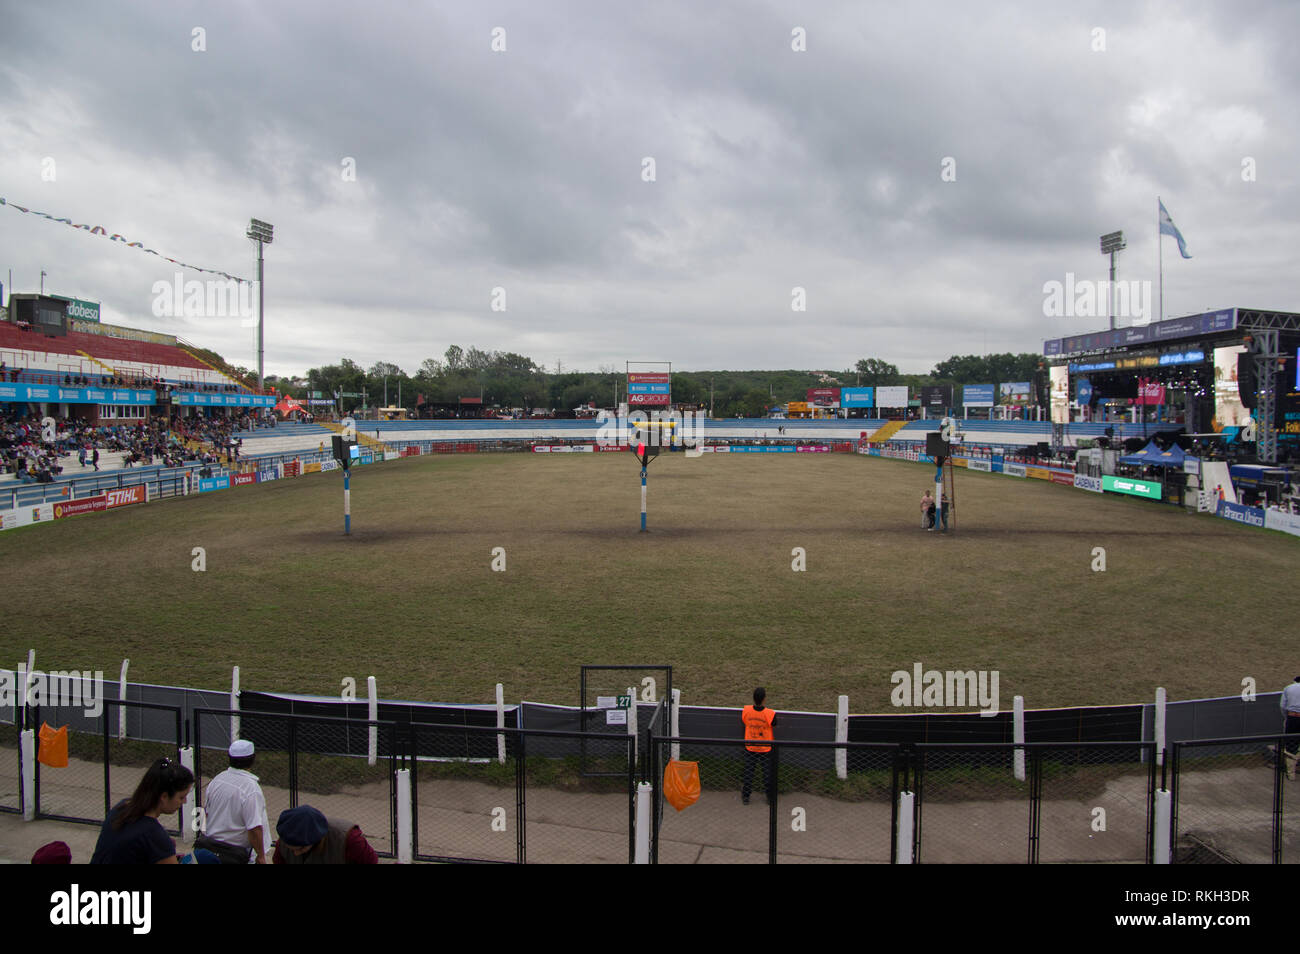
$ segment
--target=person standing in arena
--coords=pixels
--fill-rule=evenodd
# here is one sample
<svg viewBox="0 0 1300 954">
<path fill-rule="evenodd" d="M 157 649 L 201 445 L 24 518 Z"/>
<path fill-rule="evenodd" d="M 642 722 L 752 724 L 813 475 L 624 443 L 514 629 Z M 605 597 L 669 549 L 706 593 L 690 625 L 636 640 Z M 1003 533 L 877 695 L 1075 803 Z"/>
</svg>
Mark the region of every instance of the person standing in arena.
<svg viewBox="0 0 1300 954">
<path fill-rule="evenodd" d="M 753 704 L 744 706 L 741 716 L 746 742 L 769 742 L 773 740 L 774 711 L 764 705 L 765 689 L 759 686 L 753 693 Z M 742 803 L 749 804 L 755 768 L 761 761 L 766 799 L 771 803 L 775 790 L 771 761 L 771 745 L 745 744 L 742 790 Z"/>
<path fill-rule="evenodd" d="M 1300 675 L 1281 692 L 1280 706 L 1285 718 L 1284 729 L 1285 734 L 1300 734 Z M 1285 760 L 1288 779 L 1295 780 L 1296 771 L 1300 738 L 1286 740 L 1283 753 Z"/>
<path fill-rule="evenodd" d="M 934 500 L 931 492 L 928 488 L 924 493 L 921 502 L 921 523 L 922 529 L 933 530 L 934 522 Z"/>
</svg>

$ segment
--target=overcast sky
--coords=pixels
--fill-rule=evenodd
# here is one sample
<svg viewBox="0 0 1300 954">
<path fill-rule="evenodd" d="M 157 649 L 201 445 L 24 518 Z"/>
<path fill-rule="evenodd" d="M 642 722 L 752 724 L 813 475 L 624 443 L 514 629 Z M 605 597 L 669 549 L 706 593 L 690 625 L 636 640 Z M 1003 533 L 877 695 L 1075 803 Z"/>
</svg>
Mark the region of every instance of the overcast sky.
<svg viewBox="0 0 1300 954">
<path fill-rule="evenodd" d="M 255 246 L 243 235 L 252 216 L 275 225 L 266 260 L 266 374 L 294 374 L 343 358 L 393 361 L 410 373 L 452 344 L 524 353 L 554 370 L 666 359 L 679 369 L 842 368 L 871 355 L 921 373 L 952 353 L 1041 351 L 1043 339 L 1105 327 L 1106 317 L 1045 317 L 1044 282 L 1106 278 L 1098 235 L 1124 229 L 1119 278 L 1156 282 L 1156 196 L 1161 195 L 1193 258 L 1164 239 L 1164 311 L 1167 317 L 1234 305 L 1300 311 L 1300 57 L 1300 3 L 1107 3 L 615 2 L 127 3 L 55 1 L 8 5 L 0 43 L 0 192 L 7 201 L 106 229 L 184 262 L 256 278 Z M 178 269 L 152 255 L 9 208 L 0 208 L 0 278 L 19 292 L 45 290 L 102 302 L 103 320 L 177 334 L 255 368 L 256 332 L 234 317 L 155 317 L 155 281 L 172 281 Z M 792 310 L 794 288 L 806 289 L 806 311 Z"/>
</svg>

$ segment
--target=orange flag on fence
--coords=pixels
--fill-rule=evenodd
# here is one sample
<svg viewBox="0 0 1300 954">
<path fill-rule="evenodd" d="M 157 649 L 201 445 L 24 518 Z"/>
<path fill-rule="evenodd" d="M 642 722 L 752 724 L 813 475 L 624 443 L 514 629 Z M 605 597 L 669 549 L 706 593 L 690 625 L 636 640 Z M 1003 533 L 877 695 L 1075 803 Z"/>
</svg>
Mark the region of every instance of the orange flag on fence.
<svg viewBox="0 0 1300 954">
<path fill-rule="evenodd" d="M 665 770 L 663 785 L 664 796 L 678 812 L 699 800 L 701 787 L 697 762 L 688 762 L 671 760 Z"/>
<path fill-rule="evenodd" d="M 50 767 L 68 767 L 68 734 L 67 725 L 56 730 L 50 727 L 43 722 L 39 734 L 38 762 Z"/>
</svg>

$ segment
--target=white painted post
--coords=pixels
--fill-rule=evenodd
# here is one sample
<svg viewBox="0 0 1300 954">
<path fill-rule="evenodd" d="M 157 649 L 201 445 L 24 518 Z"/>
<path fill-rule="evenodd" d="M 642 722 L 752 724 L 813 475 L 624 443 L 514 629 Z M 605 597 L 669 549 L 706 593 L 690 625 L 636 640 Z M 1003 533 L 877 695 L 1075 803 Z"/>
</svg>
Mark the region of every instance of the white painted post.
<svg viewBox="0 0 1300 954">
<path fill-rule="evenodd" d="M 1159 788 L 1155 793 L 1154 848 L 1153 864 L 1170 864 L 1172 860 L 1172 801 L 1170 792 Z"/>
<path fill-rule="evenodd" d="M 240 732 L 239 701 L 240 670 L 238 666 L 234 666 L 232 673 L 232 686 L 230 698 L 230 707 L 232 713 L 230 724 L 230 742 L 238 741 Z"/>
<path fill-rule="evenodd" d="M 847 742 L 848 730 L 848 695 L 840 694 L 838 700 L 835 733 L 835 739 L 837 743 Z M 837 777 L 842 780 L 847 779 L 847 750 L 843 748 L 836 748 L 835 757 Z"/>
<path fill-rule="evenodd" d="M 397 844 L 396 849 L 398 864 L 411 864 L 413 857 L 413 837 L 410 769 L 398 769 L 396 773 L 397 795 Z"/>
<path fill-rule="evenodd" d="M 195 837 L 193 822 L 196 797 L 196 790 L 198 781 L 196 776 L 195 786 L 191 788 L 190 794 L 186 798 L 181 807 L 180 834 L 181 839 L 186 842 L 192 842 Z M 180 748 L 180 763 L 193 773 L 194 767 L 194 751 L 192 745 Z"/>
<path fill-rule="evenodd" d="M 640 782 L 637 788 L 634 864 L 649 864 L 651 828 L 652 794 L 652 785 L 647 782 Z"/>
<path fill-rule="evenodd" d="M 505 718 L 503 695 L 503 684 L 497 683 L 496 689 L 497 728 L 504 728 Z M 497 733 L 497 755 L 499 764 L 504 764 L 506 756 L 506 741 L 504 733 Z"/>
<path fill-rule="evenodd" d="M 376 680 L 375 676 L 367 676 L 368 702 L 368 719 L 370 723 L 368 730 L 368 765 L 375 766 L 377 759 L 377 710 L 378 698 L 377 700 Z"/>
<path fill-rule="evenodd" d="M 681 695 L 681 689 L 673 688 L 670 708 L 670 733 L 673 738 L 678 738 L 680 734 L 680 728 L 679 711 Z M 670 745 L 671 751 L 670 756 L 672 760 L 680 760 L 680 742 L 675 742 Z"/>
<path fill-rule="evenodd" d="M 26 671 L 23 675 L 22 703 L 25 708 L 28 705 L 30 697 L 30 686 L 34 671 L 35 652 L 34 648 L 29 649 L 27 661 Z"/>
<path fill-rule="evenodd" d="M 127 692 L 127 673 L 129 665 L 129 659 L 124 659 L 121 668 L 119 682 L 119 701 L 125 701 Z M 118 737 L 120 741 L 126 739 L 127 713 L 127 706 L 119 705 L 118 710 L 119 714 Z"/>
<path fill-rule="evenodd" d="M 912 854 L 914 816 L 914 793 L 904 791 L 899 794 L 898 818 L 899 822 L 896 843 L 897 864 L 912 864 L 914 860 Z"/>
<path fill-rule="evenodd" d="M 35 773 L 36 755 L 36 748 L 35 731 L 29 728 L 21 731 L 20 741 L 21 768 L 23 783 L 23 803 L 22 808 L 24 821 L 35 821 L 36 807 Z"/>
<path fill-rule="evenodd" d="M 1154 716 L 1154 724 L 1156 748 L 1156 765 L 1163 765 L 1166 740 L 1166 690 L 1163 686 L 1156 689 Z"/>
<path fill-rule="evenodd" d="M 1021 746 L 1025 741 L 1024 710 L 1024 700 L 1022 695 L 1016 695 L 1013 699 L 1013 742 Z M 1014 778 L 1019 781 L 1024 781 L 1026 777 L 1025 758 L 1025 749 L 1016 747 L 1014 754 Z"/>
<path fill-rule="evenodd" d="M 638 747 L 637 716 L 637 696 L 634 687 L 628 687 L 627 691 L 630 698 L 630 704 L 627 713 L 627 728 L 628 734 L 632 737 L 634 742 L 633 749 L 633 757 L 634 765 L 639 755 Z"/>
</svg>

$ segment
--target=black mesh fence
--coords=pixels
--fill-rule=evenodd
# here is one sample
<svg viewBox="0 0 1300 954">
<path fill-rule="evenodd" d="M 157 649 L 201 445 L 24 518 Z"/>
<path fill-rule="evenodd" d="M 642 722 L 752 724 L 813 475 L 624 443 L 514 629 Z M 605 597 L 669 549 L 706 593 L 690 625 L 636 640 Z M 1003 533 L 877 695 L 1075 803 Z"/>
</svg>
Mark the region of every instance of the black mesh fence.
<svg viewBox="0 0 1300 954">
<path fill-rule="evenodd" d="M 632 857 L 634 758 L 635 739 L 625 734 L 607 735 L 413 724 L 408 726 L 413 754 L 413 806 L 417 860 L 539 863 L 627 863 Z"/>
<path fill-rule="evenodd" d="M 658 863 L 889 863 L 892 855 L 898 785 L 898 747 L 890 744 L 847 744 L 771 741 L 769 751 L 755 751 L 743 740 L 654 737 L 649 745 L 655 801 L 651 856 Z M 698 800 L 678 810 L 666 793 L 665 777 L 671 762 L 695 763 L 700 792 Z M 836 753 L 843 755 L 843 773 Z"/>
<path fill-rule="evenodd" d="M 74 705 L 29 706 L 29 722 L 38 732 L 38 754 L 43 744 L 39 740 L 39 730 L 67 730 L 67 766 L 54 766 L 39 756 L 34 770 L 37 817 L 100 825 L 114 805 L 130 797 L 152 763 L 161 757 L 179 761 L 179 751 L 183 743 L 183 724 L 179 707 L 154 704 L 105 700 L 90 708 L 81 702 Z M 147 726 L 148 740 L 119 736 L 123 723 L 120 713 L 125 713 L 127 725 Z M 180 833 L 180 815 L 158 819 L 170 834 Z"/>
<path fill-rule="evenodd" d="M 1027 747 L 1028 771 L 1037 793 L 1035 861 L 1046 863 L 1146 863 L 1150 856 L 1156 777 L 1155 743 L 1139 744 L 1084 743 L 1080 744 L 1034 744 Z"/>
<path fill-rule="evenodd" d="M 1015 745 L 941 745 L 919 744 L 915 748 L 914 860 L 921 863 L 1024 863 L 1030 859 L 1031 788 L 1027 766 L 1023 780 L 1015 778 Z"/>
<path fill-rule="evenodd" d="M 1230 739 L 1179 742 L 1173 745 L 1173 847 L 1175 863 L 1294 863 L 1300 855 L 1300 797 L 1294 777 L 1294 761 L 1288 765 L 1287 748 L 1300 747 L 1300 736 L 1256 736 Z"/>
<path fill-rule="evenodd" d="M 16 689 L 12 694 L 13 698 L 5 699 L 0 693 L 0 812 L 22 812 L 22 791 L 20 737 L 21 730 L 20 711 L 16 703 L 17 695 Z"/>
<path fill-rule="evenodd" d="M 395 856 L 394 772 L 397 749 L 396 724 L 341 718 L 224 710 L 194 709 L 193 716 L 196 777 L 205 793 L 209 781 L 229 766 L 228 749 L 232 735 L 255 744 L 255 762 L 250 771 L 257 776 L 264 796 L 271 833 L 266 846 L 274 842 L 277 819 L 284 810 L 302 805 L 315 807 L 331 820 L 347 821 L 359 826 L 368 842 L 382 858 Z M 376 757 L 372 766 L 368 756 L 373 729 Z M 237 733 L 232 731 L 232 717 L 237 718 Z"/>
</svg>

